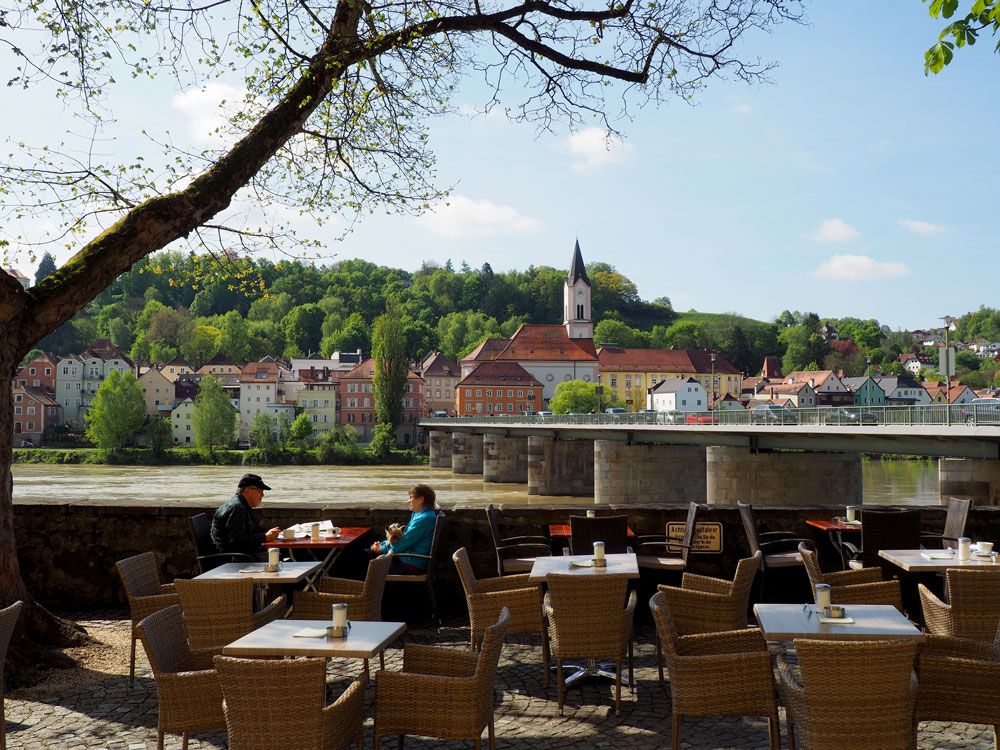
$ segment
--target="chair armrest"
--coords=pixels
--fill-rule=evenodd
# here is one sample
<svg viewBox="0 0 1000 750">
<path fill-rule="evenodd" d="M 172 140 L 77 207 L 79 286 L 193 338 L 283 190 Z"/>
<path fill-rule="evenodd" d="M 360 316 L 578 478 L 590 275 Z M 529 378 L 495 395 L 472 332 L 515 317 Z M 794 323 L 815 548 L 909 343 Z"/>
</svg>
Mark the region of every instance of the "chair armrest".
<svg viewBox="0 0 1000 750">
<path fill-rule="evenodd" d="M 346 746 L 345 738 L 360 739 L 363 731 L 364 713 L 364 703 L 368 679 L 363 675 L 353 681 L 341 695 L 332 703 L 323 709 L 323 726 L 325 737 L 324 747 Z"/>
<path fill-rule="evenodd" d="M 726 595 L 730 595 L 732 591 L 732 583 L 729 581 L 685 572 L 682 577 L 682 589 L 712 594 Z"/>
<path fill-rule="evenodd" d="M 175 593 L 165 593 L 134 598 L 130 603 L 133 622 L 137 623 L 147 616 L 164 608 L 175 604 L 179 604 L 179 596 Z"/>
<path fill-rule="evenodd" d="M 664 543 L 668 540 L 665 534 L 649 534 L 647 535 L 636 535 L 634 541 L 640 544 L 644 542 Z"/>
<path fill-rule="evenodd" d="M 860 557 L 861 553 L 861 549 L 855 545 L 850 542 L 842 541 L 841 545 L 848 553 L 852 558 L 856 558 Z"/>
<path fill-rule="evenodd" d="M 767 541 L 759 541 L 758 547 L 767 555 L 766 548 L 771 547 L 787 547 L 791 545 L 792 547 L 789 551 L 797 551 L 798 544 L 804 542 L 814 544 L 813 540 L 795 537 L 790 537 Z"/>
<path fill-rule="evenodd" d="M 540 544 L 548 547 L 552 546 L 549 538 L 541 535 L 526 535 L 524 536 L 517 536 L 500 539 L 498 546 L 506 546 L 524 544 Z"/>
<path fill-rule="evenodd" d="M 875 567 L 833 572 L 824 574 L 824 581 L 833 587 L 872 583 L 878 583 L 883 581 L 882 572 L 881 568 Z"/>
<path fill-rule="evenodd" d="M 797 542 L 799 539 L 796 532 L 786 531 L 770 531 L 768 532 L 758 532 L 757 535 L 759 541 L 778 541 L 786 539 L 795 539 Z"/>
<path fill-rule="evenodd" d="M 500 592 L 526 588 L 536 588 L 541 585 L 541 581 L 530 581 L 528 574 L 519 574 L 507 576 L 477 580 L 476 584 L 478 593 Z"/>
<path fill-rule="evenodd" d="M 886 604 L 896 607 L 901 613 L 903 609 L 899 580 L 893 580 L 833 587 L 831 591 L 831 602 L 837 604 Z"/>
<path fill-rule="evenodd" d="M 767 644 L 759 628 L 748 628 L 744 629 L 682 636 L 677 640 L 677 650 L 681 656 L 715 654 L 723 654 L 753 651 L 767 651 Z"/>
<path fill-rule="evenodd" d="M 668 542 L 639 542 L 637 548 L 637 554 L 644 555 L 644 554 L 662 556 L 676 555 L 672 548 L 688 549 L 692 546 L 679 542 L 672 541 Z"/>
<path fill-rule="evenodd" d="M 176 588 L 174 583 L 160 584 L 160 590 L 163 594 L 175 592 Z"/>
<path fill-rule="evenodd" d="M 918 590 L 927 632 L 936 636 L 953 636 L 952 608 L 950 604 L 945 604 L 923 584 L 918 584 Z"/>
<path fill-rule="evenodd" d="M 362 595 L 364 588 L 364 581 L 324 576 L 319 580 L 319 591 L 323 593 L 333 594 Z"/>
<path fill-rule="evenodd" d="M 443 647 L 430 646 L 419 644 L 405 644 L 404 649 L 403 672 L 423 676 L 443 676 L 457 678 L 468 678 L 474 674 L 478 663 L 478 655 L 471 652 Z"/>
<path fill-rule="evenodd" d="M 500 555 L 502 559 L 513 557 L 528 557 L 551 556 L 552 550 L 550 544 L 534 543 L 520 543 L 516 544 L 505 544 L 497 547 L 497 551 Z"/>
<path fill-rule="evenodd" d="M 796 678 L 784 657 L 779 656 L 777 661 L 779 677 L 778 681 L 779 691 L 788 711 L 795 722 L 799 724 L 806 715 L 806 700 L 805 691 Z"/>
<path fill-rule="evenodd" d="M 630 592 L 623 614 L 621 631 L 622 639 L 622 653 L 627 652 L 628 644 L 632 636 L 634 619 L 634 614 L 637 603 L 637 595 L 634 590 Z"/>
<path fill-rule="evenodd" d="M 1000 669 L 1000 652 L 996 644 L 962 638 L 928 635 L 921 642 L 919 650 L 919 659 L 922 660 L 927 657 L 933 657 L 952 658 L 985 662 L 994 662 Z"/>
<path fill-rule="evenodd" d="M 282 618 L 286 612 L 287 606 L 286 597 L 282 595 L 257 612 L 253 613 L 251 617 L 254 629 L 258 628 L 272 621 Z"/>
<path fill-rule="evenodd" d="M 429 561 L 433 558 L 429 555 L 416 553 L 406 552 L 397 553 L 393 552 L 395 556 L 400 558 L 405 557 L 424 559 Z"/>
</svg>

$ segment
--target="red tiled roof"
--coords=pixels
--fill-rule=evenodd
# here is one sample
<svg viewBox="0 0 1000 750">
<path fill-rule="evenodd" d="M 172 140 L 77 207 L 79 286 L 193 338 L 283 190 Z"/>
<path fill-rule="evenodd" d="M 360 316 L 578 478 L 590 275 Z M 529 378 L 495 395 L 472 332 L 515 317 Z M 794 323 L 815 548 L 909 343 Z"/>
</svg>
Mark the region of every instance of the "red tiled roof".
<svg viewBox="0 0 1000 750">
<path fill-rule="evenodd" d="M 278 378 L 278 366 L 272 361 L 266 362 L 250 362 L 241 369 L 240 376 L 241 381 L 248 382 L 255 382 L 276 383 Z M 264 377 L 258 377 L 258 373 L 264 373 Z"/>
<path fill-rule="evenodd" d="M 597 361 L 597 356 L 592 339 L 571 339 L 563 325 L 524 324 L 518 330 L 504 349 L 495 359 L 514 361 Z"/>
<path fill-rule="evenodd" d="M 626 349 L 615 347 L 602 346 L 597 352 L 601 370 L 608 372 L 660 372 L 704 374 L 712 372 L 711 353 L 705 350 L 665 349 Z M 717 354 L 714 369 L 716 374 L 741 374 L 723 355 Z"/>
<path fill-rule="evenodd" d="M 792 394 L 797 393 L 810 386 L 805 382 L 796 382 L 792 383 L 769 383 L 761 387 L 758 392 L 762 394 L 769 394 L 773 393 L 780 394 Z"/>
<path fill-rule="evenodd" d="M 48 390 L 38 387 L 28 387 L 18 386 L 13 389 L 15 391 L 21 391 L 34 400 L 43 405 L 48 406 L 61 406 L 55 399 L 53 395 Z"/>
<path fill-rule="evenodd" d="M 435 351 L 428 355 L 421 364 L 421 373 L 423 377 L 433 376 L 436 377 L 458 377 L 460 374 L 460 369 L 457 363 L 453 360 L 445 356 L 440 352 Z"/>
<path fill-rule="evenodd" d="M 812 380 L 817 388 L 831 377 L 837 377 L 833 370 L 819 370 L 817 371 L 795 371 L 785 376 L 785 382 L 791 382 L 808 383 Z"/>
<path fill-rule="evenodd" d="M 466 357 L 462 358 L 462 362 L 485 361 L 495 359 L 500 352 L 509 344 L 510 340 L 505 338 L 487 338 L 471 352 Z"/>
<path fill-rule="evenodd" d="M 340 379 L 372 379 L 374 376 L 374 360 L 369 357 L 350 371 L 342 375 Z M 408 379 L 420 379 L 420 377 L 412 368 L 408 368 Z"/>
<path fill-rule="evenodd" d="M 468 376 L 459 382 L 458 386 L 469 385 L 534 386 L 541 387 L 541 383 L 516 362 L 504 361 L 491 361 L 479 363 Z"/>
<path fill-rule="evenodd" d="M 764 358 L 762 370 L 762 376 L 768 378 L 778 378 L 782 377 L 782 372 L 779 360 L 775 355 L 769 355 Z"/>
</svg>

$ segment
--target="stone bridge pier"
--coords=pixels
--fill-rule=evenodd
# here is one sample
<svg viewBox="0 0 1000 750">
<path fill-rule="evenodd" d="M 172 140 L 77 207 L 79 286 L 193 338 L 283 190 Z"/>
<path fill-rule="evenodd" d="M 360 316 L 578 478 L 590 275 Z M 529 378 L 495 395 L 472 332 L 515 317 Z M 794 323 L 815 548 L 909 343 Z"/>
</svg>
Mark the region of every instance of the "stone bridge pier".
<svg viewBox="0 0 1000 750">
<path fill-rule="evenodd" d="M 454 432 L 452 436 L 452 459 L 451 466 L 454 473 L 459 474 L 483 474 L 483 435 Z"/>
<path fill-rule="evenodd" d="M 529 495 L 555 495 L 592 496 L 594 492 L 594 449 L 592 440 L 560 440 L 552 437 L 528 436 L 528 468 L 527 479 Z"/>
<path fill-rule="evenodd" d="M 752 452 L 750 448 L 711 446 L 707 448 L 707 499 L 709 504 L 734 505 L 739 501 L 763 505 L 850 504 L 862 504 L 862 466 L 860 453 L 800 452 Z"/>
<path fill-rule="evenodd" d="M 429 453 L 429 462 L 431 467 L 436 468 L 452 468 L 453 442 L 452 432 L 439 430 L 431 430 L 428 437 Z"/>
<path fill-rule="evenodd" d="M 595 504 L 612 504 L 672 505 L 706 501 L 706 449 L 702 446 L 659 444 L 636 444 L 611 440 L 595 440 L 594 445 L 594 488 Z"/>
<path fill-rule="evenodd" d="M 506 483 L 528 483 L 528 437 L 513 437 L 501 434 L 486 433 L 483 437 L 483 474 L 485 482 Z"/>
<path fill-rule="evenodd" d="M 947 504 L 949 497 L 969 498 L 976 505 L 1000 505 L 1000 460 L 987 459 L 939 458 L 939 495 L 942 504 Z"/>
</svg>

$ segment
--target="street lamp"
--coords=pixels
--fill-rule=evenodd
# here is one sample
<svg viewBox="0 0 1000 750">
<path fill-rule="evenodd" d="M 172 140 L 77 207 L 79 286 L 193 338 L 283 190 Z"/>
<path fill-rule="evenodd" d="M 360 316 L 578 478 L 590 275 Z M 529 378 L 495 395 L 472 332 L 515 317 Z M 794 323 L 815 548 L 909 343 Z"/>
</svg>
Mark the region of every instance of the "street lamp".
<svg viewBox="0 0 1000 750">
<path fill-rule="evenodd" d="M 715 362 L 716 364 L 716 354 L 713 350 L 710 354 L 711 368 L 711 379 L 712 394 L 709 407 L 710 409 L 714 408 L 714 404 L 716 397 Z"/>
<path fill-rule="evenodd" d="M 950 353 L 949 342 L 949 330 L 954 318 L 948 314 L 940 318 L 944 323 L 944 333 L 945 339 L 944 344 L 946 385 L 947 389 L 947 402 L 950 403 L 951 378 L 952 360 Z"/>
</svg>

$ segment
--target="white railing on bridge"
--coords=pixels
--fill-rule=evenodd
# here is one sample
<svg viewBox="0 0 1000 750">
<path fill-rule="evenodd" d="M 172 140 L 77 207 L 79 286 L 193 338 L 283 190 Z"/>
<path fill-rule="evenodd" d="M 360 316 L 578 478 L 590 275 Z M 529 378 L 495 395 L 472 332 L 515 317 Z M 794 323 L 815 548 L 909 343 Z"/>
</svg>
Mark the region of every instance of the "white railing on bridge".
<svg viewBox="0 0 1000 750">
<path fill-rule="evenodd" d="M 701 427 L 722 426 L 830 426 L 834 427 L 891 425 L 896 426 L 917 425 L 940 426 L 1000 426 L 1000 407 L 994 404 L 968 403 L 958 405 L 938 404 L 903 406 L 847 406 L 837 407 L 724 410 L 696 412 L 627 412 L 623 413 L 503 415 L 479 414 L 460 417 L 425 418 L 420 422 L 428 427 L 477 423 L 482 424 L 539 426 L 548 425 L 671 425 Z"/>
</svg>

